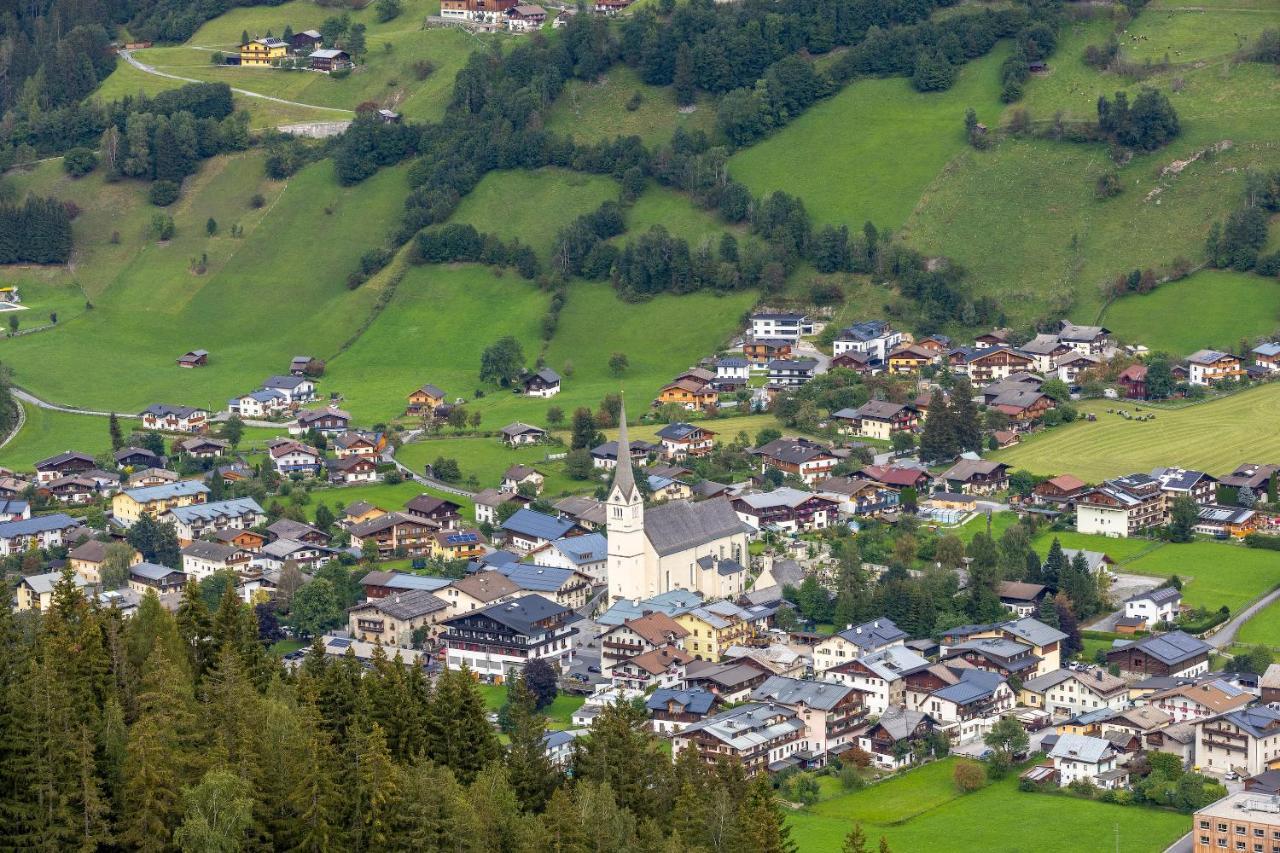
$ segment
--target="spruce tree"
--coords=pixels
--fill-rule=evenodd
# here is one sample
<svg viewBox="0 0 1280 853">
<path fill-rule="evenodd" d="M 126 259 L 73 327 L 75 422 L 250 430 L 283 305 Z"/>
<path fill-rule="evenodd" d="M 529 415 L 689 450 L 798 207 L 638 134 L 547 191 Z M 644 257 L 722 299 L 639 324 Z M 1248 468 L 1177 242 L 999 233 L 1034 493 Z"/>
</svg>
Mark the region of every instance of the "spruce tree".
<svg viewBox="0 0 1280 853">
<path fill-rule="evenodd" d="M 551 796 L 546 808 L 540 819 L 540 842 L 539 849 L 545 853 L 586 853 L 591 849 L 585 824 L 577 809 L 569 789 L 563 787 L 557 789 Z"/>
<path fill-rule="evenodd" d="M 1067 567 L 1067 561 L 1059 539 L 1055 536 L 1041 569 L 1041 582 L 1051 590 L 1056 591 L 1059 585 L 1061 576 Z"/>
<path fill-rule="evenodd" d="M 1052 599 L 1046 595 L 1040 602 L 1037 613 L 1037 620 L 1056 629 L 1060 627 L 1057 609 L 1054 607 Z"/>
<path fill-rule="evenodd" d="M 349 823 L 349 845 L 356 850 L 381 850 L 390 846 L 394 812 L 397 806 L 396 775 L 381 727 L 373 722 L 367 729 L 362 726 L 354 729 L 348 744 L 346 762 L 348 770 L 345 776 L 350 782 L 345 791 L 351 812 Z"/>
<path fill-rule="evenodd" d="M 954 432 L 952 414 L 941 389 L 935 388 L 932 394 L 920 441 L 920 457 L 927 462 L 938 462 L 953 458 L 957 452 L 957 444 Z"/>
<path fill-rule="evenodd" d="M 506 764 L 509 780 L 525 812 L 534 813 L 541 812 L 557 783 L 556 773 L 546 754 L 546 719 L 536 710 L 534 697 L 526 685 L 523 677 L 517 677 L 508 695 L 510 727 L 510 741 L 506 754 Z"/>
<path fill-rule="evenodd" d="M 790 837 L 790 833 L 776 801 L 773 789 L 767 774 L 755 775 L 749 787 L 747 796 L 742 805 L 742 834 L 746 849 L 759 853 L 795 853 L 797 847 Z"/>
<path fill-rule="evenodd" d="M 452 769 L 462 784 L 469 784 L 484 767 L 500 755 L 501 747 L 487 719 L 484 703 L 466 666 L 459 670 L 451 670 L 442 674 L 438 680 L 428 715 L 429 722 L 441 736 L 430 745 L 430 756 L 434 762 Z"/>
<path fill-rule="evenodd" d="M 867 846 L 867 840 L 860 822 L 855 822 L 849 833 L 845 838 L 842 847 L 842 853 L 869 853 Z"/>
<path fill-rule="evenodd" d="M 198 682 L 209 665 L 212 652 L 211 646 L 212 620 L 200 594 L 198 583 L 188 582 L 184 588 L 181 600 L 175 614 L 179 634 L 188 652 L 188 657 L 193 675 Z"/>
<path fill-rule="evenodd" d="M 338 768 L 330 736 L 311 710 L 305 710 L 304 717 L 309 737 L 304 751 L 296 785 L 291 793 L 290 804 L 297 818 L 291 825 L 295 833 L 291 849 L 297 853 L 325 853 L 342 847 L 340 817 L 346 796 L 337 784 Z"/>
<path fill-rule="evenodd" d="M 109 431 L 112 450 L 116 451 L 120 449 L 124 446 L 124 439 L 121 430 L 118 418 L 115 412 L 111 412 L 109 418 Z"/>
<path fill-rule="evenodd" d="M 957 382 L 952 391 L 951 421 L 958 452 L 971 451 L 977 452 L 981 450 L 982 442 L 982 432 L 977 410 L 973 398 L 975 393 L 968 380 L 962 378 Z"/>
</svg>

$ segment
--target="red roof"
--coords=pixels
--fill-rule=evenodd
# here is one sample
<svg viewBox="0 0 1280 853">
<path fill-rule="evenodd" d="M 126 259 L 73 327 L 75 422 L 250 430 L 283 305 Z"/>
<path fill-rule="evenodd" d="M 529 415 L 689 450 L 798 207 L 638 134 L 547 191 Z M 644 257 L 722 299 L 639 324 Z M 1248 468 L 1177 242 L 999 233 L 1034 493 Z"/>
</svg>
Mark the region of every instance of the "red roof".
<svg viewBox="0 0 1280 853">
<path fill-rule="evenodd" d="M 1118 381 L 1140 381 L 1144 380 L 1147 372 L 1147 366 L 1143 364 L 1133 364 L 1123 370 L 1118 376 Z"/>
</svg>

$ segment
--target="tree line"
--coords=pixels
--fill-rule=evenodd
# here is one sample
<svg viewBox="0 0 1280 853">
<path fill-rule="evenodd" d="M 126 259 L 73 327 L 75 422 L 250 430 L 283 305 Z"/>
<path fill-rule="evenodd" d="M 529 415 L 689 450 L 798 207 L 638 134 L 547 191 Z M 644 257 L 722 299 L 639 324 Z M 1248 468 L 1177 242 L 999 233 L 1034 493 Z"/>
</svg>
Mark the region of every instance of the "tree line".
<svg viewBox="0 0 1280 853">
<path fill-rule="evenodd" d="M 33 196 L 27 197 L 22 204 L 0 203 L 0 264 L 20 263 L 53 264 L 66 263 L 70 257 L 72 245 L 71 218 L 65 204 L 57 199 Z"/>
<path fill-rule="evenodd" d="M 316 643 L 295 670 L 287 670 L 264 647 L 257 617 L 228 584 L 211 609 L 192 584 L 172 614 L 150 593 L 130 620 L 84 599 L 65 572 L 45 613 L 0 614 L 0 837 L 6 849 L 394 851 L 582 851 L 794 851 L 768 776 L 748 779 L 736 763 L 705 764 L 692 750 L 673 763 L 649 730 L 643 709 L 627 704 L 606 708 L 574 750 L 569 776 L 546 758 L 538 678 L 514 676 L 502 717 L 509 744 L 500 743 L 476 683 L 466 669 L 445 671 L 435 678 L 376 649 L 366 667 L 351 654 L 334 660 Z"/>
<path fill-rule="evenodd" d="M 1280 210 L 1280 169 L 1267 172 L 1250 172 L 1246 177 L 1246 188 L 1244 205 L 1228 215 L 1225 221 L 1214 221 L 1206 241 L 1206 253 L 1211 266 L 1246 272 L 1252 270 L 1263 276 L 1280 276 L 1280 251 L 1262 254 L 1268 238 L 1269 217 Z"/>
</svg>

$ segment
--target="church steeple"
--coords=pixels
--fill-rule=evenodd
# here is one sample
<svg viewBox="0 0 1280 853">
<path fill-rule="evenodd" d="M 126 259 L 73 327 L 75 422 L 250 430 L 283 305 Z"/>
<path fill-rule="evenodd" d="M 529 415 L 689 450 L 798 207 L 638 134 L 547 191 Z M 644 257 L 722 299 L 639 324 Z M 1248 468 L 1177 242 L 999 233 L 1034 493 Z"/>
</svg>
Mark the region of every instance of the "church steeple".
<svg viewBox="0 0 1280 853">
<path fill-rule="evenodd" d="M 610 495 L 610 503 L 618 503 L 629 504 L 640 495 L 635 483 L 627 430 L 627 422 L 624 399 L 621 403 L 619 417 L 619 434 L 617 442 L 617 461 L 613 486 Z"/>
</svg>

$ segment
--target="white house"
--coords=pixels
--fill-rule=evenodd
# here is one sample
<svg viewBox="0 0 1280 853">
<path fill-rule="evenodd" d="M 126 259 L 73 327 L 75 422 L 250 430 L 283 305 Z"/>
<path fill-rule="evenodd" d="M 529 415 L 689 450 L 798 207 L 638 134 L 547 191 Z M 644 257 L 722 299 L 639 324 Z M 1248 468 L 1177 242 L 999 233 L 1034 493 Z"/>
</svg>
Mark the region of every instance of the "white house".
<svg viewBox="0 0 1280 853">
<path fill-rule="evenodd" d="M 886 321 L 872 320 L 858 323 L 842 330 L 833 341 L 833 355 L 838 356 L 848 352 L 866 353 L 875 362 L 885 362 L 889 353 L 903 341 L 902 333 L 892 329 Z"/>
<path fill-rule="evenodd" d="M 81 521 L 64 513 L 56 513 L 20 520 L 0 523 L 0 557 L 21 553 L 34 548 L 48 548 L 70 543 L 78 535 L 85 530 Z"/>
<path fill-rule="evenodd" d="M 820 674 L 862 656 L 906 643 L 907 634 L 899 629 L 893 621 L 886 617 L 855 626 L 851 625 L 820 643 L 814 649 L 814 671 Z"/>
<path fill-rule="evenodd" d="M 143 411 L 140 416 L 144 427 L 148 429 L 175 432 L 198 432 L 204 429 L 207 424 L 210 413 L 206 410 L 194 407 L 162 404 L 153 404 Z"/>
<path fill-rule="evenodd" d="M 250 554 L 241 548 L 216 542 L 197 540 L 182 549 L 183 571 L 189 578 L 198 582 L 219 571 L 240 571 L 248 567 L 250 560 Z"/>
<path fill-rule="evenodd" d="M 1173 623 L 1178 614 L 1181 602 L 1181 591 L 1171 586 L 1161 587 L 1137 594 L 1126 599 L 1124 615 L 1128 618 L 1139 618 L 1144 620 L 1149 628 L 1163 622 Z"/>
<path fill-rule="evenodd" d="M 1108 788 L 1122 787 L 1127 778 L 1127 773 L 1117 770 L 1117 754 L 1107 739 L 1073 734 L 1065 734 L 1060 736 L 1049 756 L 1058 773 L 1059 785 L 1064 787 L 1078 780 L 1086 780 L 1099 787 Z"/>
<path fill-rule="evenodd" d="M 283 393 L 273 390 L 259 390 L 229 400 L 228 410 L 231 414 L 246 418 L 262 418 L 280 414 L 288 409 L 288 399 Z"/>
<path fill-rule="evenodd" d="M 161 522 L 172 521 L 179 540 L 190 542 L 215 531 L 248 529 L 266 523 L 266 513 L 253 498 L 239 498 L 228 500 L 174 507 L 161 517 Z"/>
<path fill-rule="evenodd" d="M 812 325 L 805 315 L 791 312 L 763 312 L 750 316 L 751 337 L 789 341 L 793 345 L 797 343 L 802 335 L 812 331 Z"/>
<path fill-rule="evenodd" d="M 876 652 L 862 656 L 821 673 L 822 680 L 838 682 L 854 687 L 863 692 L 863 700 L 869 714 L 881 715 L 892 705 L 903 705 L 905 693 L 904 675 L 929 666 L 928 660 L 904 645 L 894 645 Z"/>
<path fill-rule="evenodd" d="M 717 359 L 715 363 L 716 378 L 717 382 L 734 384 L 747 382 L 750 375 L 750 363 L 746 358 L 734 356 Z"/>
<path fill-rule="evenodd" d="M 316 385 L 313 380 L 304 376 L 280 375 L 270 377 L 262 383 L 262 390 L 276 391 L 284 395 L 289 406 L 312 401 L 316 398 Z"/>
<path fill-rule="evenodd" d="M 286 477 L 294 473 L 314 476 L 320 471 L 323 461 L 319 451 L 309 446 L 293 440 L 281 439 L 272 442 L 269 446 L 269 453 L 273 464 L 279 474 Z"/>
<path fill-rule="evenodd" d="M 1059 718 L 1065 718 L 1105 708 L 1121 711 L 1130 704 L 1126 682 L 1100 668 L 1089 671 L 1059 669 L 1028 679 L 1022 684 L 1022 702 L 1032 708 L 1038 707 Z"/>
</svg>

